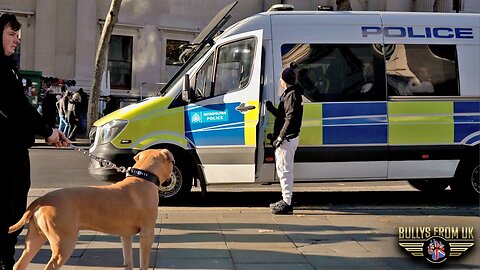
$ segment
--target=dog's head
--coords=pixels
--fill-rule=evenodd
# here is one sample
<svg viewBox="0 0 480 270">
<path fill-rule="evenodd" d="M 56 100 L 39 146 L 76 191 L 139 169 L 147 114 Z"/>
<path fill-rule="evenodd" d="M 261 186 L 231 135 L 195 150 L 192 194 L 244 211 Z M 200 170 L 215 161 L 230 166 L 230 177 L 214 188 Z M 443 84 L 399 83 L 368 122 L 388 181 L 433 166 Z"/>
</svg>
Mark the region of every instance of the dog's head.
<svg viewBox="0 0 480 270">
<path fill-rule="evenodd" d="M 145 170 L 152 173 L 156 175 L 160 181 L 162 183 L 170 178 L 172 173 L 173 168 L 174 158 L 172 154 L 169 150 L 165 149 L 148 149 L 138 153 L 134 158 L 136 162 L 133 168 Z"/>
</svg>

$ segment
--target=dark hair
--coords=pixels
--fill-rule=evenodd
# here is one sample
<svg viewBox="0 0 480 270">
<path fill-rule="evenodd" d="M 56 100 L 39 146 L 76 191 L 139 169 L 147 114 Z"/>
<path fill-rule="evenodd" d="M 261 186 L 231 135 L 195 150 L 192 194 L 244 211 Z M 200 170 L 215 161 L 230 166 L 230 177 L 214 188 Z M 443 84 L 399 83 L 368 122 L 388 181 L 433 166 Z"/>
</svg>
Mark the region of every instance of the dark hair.
<svg viewBox="0 0 480 270">
<path fill-rule="evenodd" d="M 10 26 L 14 31 L 19 31 L 21 28 L 21 23 L 19 22 L 14 14 L 4 14 L 0 16 L 0 29 L 3 31 L 6 27 Z"/>
<path fill-rule="evenodd" d="M 290 85 L 294 85 L 295 84 L 297 80 L 297 76 L 296 71 L 297 65 L 295 62 L 291 62 L 290 65 L 283 70 L 282 73 L 281 77 L 283 81 Z"/>
</svg>

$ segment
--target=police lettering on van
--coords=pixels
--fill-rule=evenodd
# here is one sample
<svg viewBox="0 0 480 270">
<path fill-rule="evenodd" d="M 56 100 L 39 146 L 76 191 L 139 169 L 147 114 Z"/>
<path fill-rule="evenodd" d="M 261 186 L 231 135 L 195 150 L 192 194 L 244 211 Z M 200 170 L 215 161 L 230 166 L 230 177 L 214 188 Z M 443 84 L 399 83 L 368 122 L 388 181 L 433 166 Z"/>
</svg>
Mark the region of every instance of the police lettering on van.
<svg viewBox="0 0 480 270">
<path fill-rule="evenodd" d="M 386 37 L 397 38 L 427 38 L 450 39 L 456 38 L 459 39 L 474 39 L 473 28 L 461 28 L 439 27 L 413 27 L 393 26 L 389 27 L 367 26 L 362 26 L 361 28 L 363 37 L 368 37 L 374 35 L 382 35 Z"/>
</svg>

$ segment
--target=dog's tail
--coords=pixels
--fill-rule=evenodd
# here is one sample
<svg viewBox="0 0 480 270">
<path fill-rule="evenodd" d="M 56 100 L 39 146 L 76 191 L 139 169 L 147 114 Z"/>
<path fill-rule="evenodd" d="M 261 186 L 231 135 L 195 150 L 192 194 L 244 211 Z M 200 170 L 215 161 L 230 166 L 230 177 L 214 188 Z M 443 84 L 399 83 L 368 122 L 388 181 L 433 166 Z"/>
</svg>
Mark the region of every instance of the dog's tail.
<svg viewBox="0 0 480 270">
<path fill-rule="evenodd" d="M 22 217 L 17 223 L 9 227 L 8 234 L 9 232 L 9 234 L 19 230 L 20 229 L 27 223 L 28 223 L 36 210 L 39 203 L 39 199 L 37 199 L 29 205 Z"/>
</svg>

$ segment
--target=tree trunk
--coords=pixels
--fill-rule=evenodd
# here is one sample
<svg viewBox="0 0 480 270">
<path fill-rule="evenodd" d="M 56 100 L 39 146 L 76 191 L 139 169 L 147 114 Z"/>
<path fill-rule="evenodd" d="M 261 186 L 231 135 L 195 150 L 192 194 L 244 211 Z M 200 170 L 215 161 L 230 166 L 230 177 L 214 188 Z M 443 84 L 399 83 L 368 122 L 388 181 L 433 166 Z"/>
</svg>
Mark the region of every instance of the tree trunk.
<svg viewBox="0 0 480 270">
<path fill-rule="evenodd" d="M 337 11 L 352 11 L 352 9 L 351 5 L 350 0 L 337 0 L 336 3 L 337 7 Z"/>
<path fill-rule="evenodd" d="M 106 55 L 109 45 L 111 34 L 115 25 L 118 21 L 118 16 L 122 0 L 112 0 L 111 5 L 104 24 L 100 38 L 96 54 L 94 72 L 93 76 L 92 87 L 90 93 L 88 108 L 87 125 L 87 129 L 90 129 L 95 121 L 99 118 L 99 101 L 101 89 L 101 85 L 104 71 L 105 71 Z"/>
</svg>

